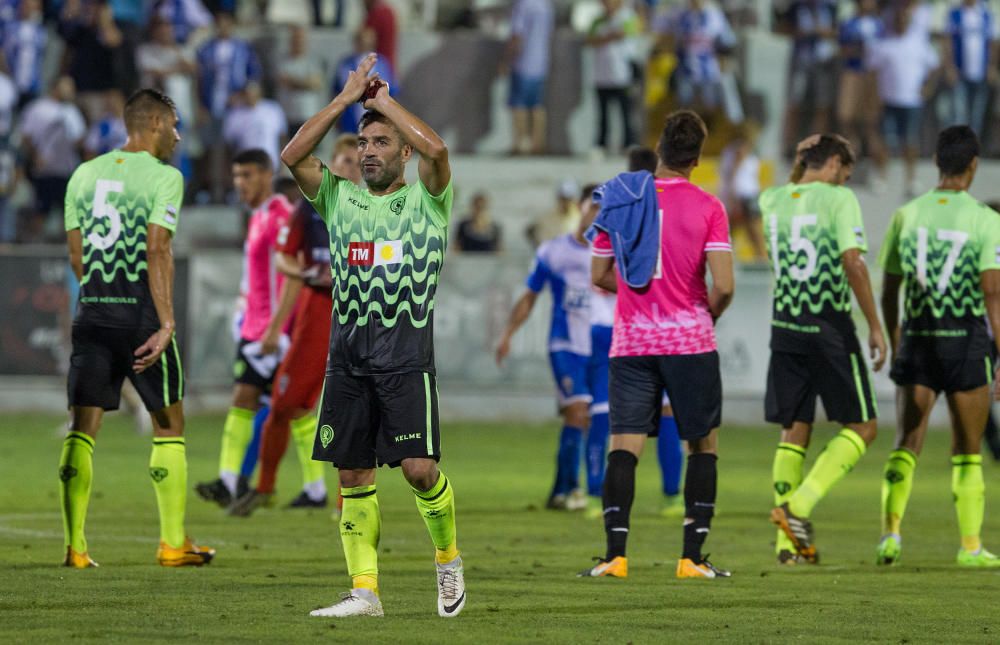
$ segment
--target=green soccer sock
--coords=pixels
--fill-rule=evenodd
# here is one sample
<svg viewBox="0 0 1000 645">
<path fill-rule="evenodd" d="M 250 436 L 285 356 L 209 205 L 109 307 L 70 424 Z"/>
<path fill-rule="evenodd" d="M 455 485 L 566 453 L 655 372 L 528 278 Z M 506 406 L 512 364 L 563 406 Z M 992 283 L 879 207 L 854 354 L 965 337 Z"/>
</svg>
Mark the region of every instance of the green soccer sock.
<svg viewBox="0 0 1000 645">
<path fill-rule="evenodd" d="M 363 588 L 378 593 L 378 561 L 377 550 L 379 542 L 381 526 L 381 519 L 376 491 L 376 485 L 346 488 L 342 488 L 343 506 L 340 521 L 341 537 L 349 574 L 352 578 L 352 588 Z"/>
<path fill-rule="evenodd" d="M 70 546 L 79 554 L 87 553 L 87 544 L 84 532 L 84 528 L 91 490 L 93 474 L 93 453 L 95 444 L 94 439 L 84 433 L 71 431 L 64 441 L 59 465 L 60 493 L 63 521 L 65 546 Z"/>
<path fill-rule="evenodd" d="M 427 491 L 421 491 L 413 489 L 417 507 L 424 520 L 436 550 L 436 561 L 441 565 L 452 561 L 459 555 L 457 547 L 456 535 L 455 508 L 453 491 L 449 481 L 443 473 L 439 473 L 439 478 L 435 485 Z"/>
<path fill-rule="evenodd" d="M 323 462 L 316 461 L 312 459 L 313 448 L 315 439 L 317 423 L 316 417 L 312 415 L 307 416 L 291 421 L 290 427 L 292 436 L 294 441 L 302 472 L 303 488 L 318 482 L 322 484 L 324 480 Z"/>
<path fill-rule="evenodd" d="M 982 457 L 978 454 L 952 456 L 952 487 L 963 549 L 969 552 L 977 552 L 981 547 L 980 534 L 984 516 L 985 488 L 982 467 Z"/>
<path fill-rule="evenodd" d="M 149 464 L 149 471 L 156 496 L 160 519 L 160 540 L 175 549 L 183 546 L 186 538 L 184 526 L 187 484 L 187 470 L 185 438 L 179 437 L 154 437 Z"/>
<path fill-rule="evenodd" d="M 855 431 L 845 428 L 836 436 L 830 440 L 812 468 L 799 487 L 787 501 L 790 511 L 795 515 L 808 518 L 815 506 L 854 466 L 866 452 L 866 443 Z"/>
<path fill-rule="evenodd" d="M 901 523 L 907 507 L 913 484 L 913 476 L 917 461 L 916 455 L 904 447 L 891 451 L 884 468 L 881 495 L 882 523 L 882 535 L 900 535 Z"/>
<path fill-rule="evenodd" d="M 247 448 L 253 438 L 253 421 L 256 411 L 235 407 L 230 407 L 224 425 L 221 446 L 219 466 L 220 476 L 227 473 L 228 477 L 222 477 L 224 481 L 228 479 L 236 480 L 236 476 L 240 473 L 242 464 Z M 235 490 L 229 491 L 235 495 Z"/>
<path fill-rule="evenodd" d="M 798 488 L 803 478 L 803 468 L 806 452 L 805 448 L 795 444 L 784 442 L 780 442 L 776 450 L 772 470 L 775 506 L 781 506 Z M 785 550 L 795 553 L 795 548 L 790 539 L 780 528 L 777 532 L 775 549 L 777 554 Z"/>
</svg>

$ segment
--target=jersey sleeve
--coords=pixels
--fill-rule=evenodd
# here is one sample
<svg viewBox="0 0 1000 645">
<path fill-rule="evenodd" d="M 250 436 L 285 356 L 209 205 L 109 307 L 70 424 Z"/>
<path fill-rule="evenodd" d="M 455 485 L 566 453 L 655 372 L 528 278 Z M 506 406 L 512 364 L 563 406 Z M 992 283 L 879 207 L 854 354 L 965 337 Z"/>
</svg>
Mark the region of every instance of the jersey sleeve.
<svg viewBox="0 0 1000 645">
<path fill-rule="evenodd" d="M 715 205 L 711 212 L 709 221 L 704 252 L 710 252 L 714 251 L 731 252 L 732 248 L 729 229 L 728 217 L 721 201 L 715 200 Z"/>
<path fill-rule="evenodd" d="M 450 219 L 454 196 L 453 181 L 450 181 L 443 191 L 439 195 L 433 196 L 421 180 L 417 182 L 422 194 L 422 201 L 427 208 L 432 218 L 441 226 L 447 226 Z"/>
<path fill-rule="evenodd" d="M 595 237 L 591 246 L 591 252 L 593 256 L 602 257 L 614 257 L 614 251 L 610 236 L 606 231 L 601 230 Z"/>
<path fill-rule="evenodd" d="M 149 223 L 158 225 L 169 230 L 172 234 L 176 232 L 184 191 L 183 178 L 180 172 L 172 167 L 164 166 L 165 171 L 163 181 L 157 193 L 153 207 L 150 214 Z"/>
<path fill-rule="evenodd" d="M 80 173 L 77 170 L 71 177 L 68 183 L 64 203 L 64 226 L 66 231 L 68 231 L 80 228 L 80 214 L 77 209 L 77 202 L 76 197 L 78 190 Z"/>
<path fill-rule="evenodd" d="M 867 252 L 867 242 L 864 229 L 860 205 L 854 193 L 848 189 L 841 189 L 841 197 L 834 213 L 835 223 L 835 233 L 840 254 L 852 249 L 859 249 L 862 253 Z"/>
<path fill-rule="evenodd" d="M 313 205 L 324 222 L 328 226 L 335 210 L 340 188 L 340 182 L 345 180 L 335 175 L 323 164 L 323 177 L 319 188 L 314 198 L 311 198 L 303 193 L 304 197 Z"/>
<path fill-rule="evenodd" d="M 536 254 L 532 268 L 526 281 L 527 288 L 536 293 L 541 292 L 544 288 L 552 273 L 545 261 L 547 245 L 543 245 Z"/>
<path fill-rule="evenodd" d="M 884 272 L 895 275 L 901 275 L 903 274 L 899 249 L 899 243 L 902 225 L 902 211 L 896 211 L 891 218 L 879 255 L 879 263 Z"/>
<path fill-rule="evenodd" d="M 979 261 L 979 272 L 990 270 L 1000 269 L 1000 214 L 988 209 L 983 217 L 980 254 Z"/>
<path fill-rule="evenodd" d="M 270 213 L 269 226 L 267 232 L 267 240 L 269 245 L 277 249 L 282 232 L 288 225 L 291 217 L 292 211 L 290 204 L 282 198 L 274 198 L 269 207 Z"/>
<path fill-rule="evenodd" d="M 297 256 L 299 252 L 303 250 L 305 237 L 304 232 L 307 214 L 300 208 L 295 211 L 287 222 L 279 232 L 277 250 L 285 255 Z"/>
</svg>

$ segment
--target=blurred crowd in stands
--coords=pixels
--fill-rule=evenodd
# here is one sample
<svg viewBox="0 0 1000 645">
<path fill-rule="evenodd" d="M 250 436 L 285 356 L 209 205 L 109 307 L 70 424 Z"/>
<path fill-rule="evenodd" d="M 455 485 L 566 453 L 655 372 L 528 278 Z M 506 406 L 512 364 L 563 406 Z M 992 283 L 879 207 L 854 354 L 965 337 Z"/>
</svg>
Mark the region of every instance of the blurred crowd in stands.
<svg viewBox="0 0 1000 645">
<path fill-rule="evenodd" d="M 504 77 L 511 116 L 511 155 L 546 155 L 547 90 L 555 73 L 552 55 L 556 31 L 573 29 L 589 54 L 586 79 L 596 108 L 591 157 L 617 156 L 635 144 L 653 145 L 663 114 L 680 107 L 693 107 L 705 116 L 713 133 L 707 152 L 718 158 L 719 190 L 736 219 L 753 218 L 760 171 L 756 138 L 765 123 L 781 123 L 783 154 L 806 133 L 835 129 L 851 137 L 866 162 L 859 172 L 875 191 L 884 190 L 886 162 L 893 153 L 905 159 L 907 192 L 916 192 L 913 166 L 935 129 L 958 122 L 970 124 L 983 137 L 987 154 L 1000 150 L 1000 129 L 989 127 L 1000 107 L 993 90 L 999 77 L 997 17 L 991 4 L 976 0 L 944 0 L 934 3 L 911 0 L 777 0 L 765 16 L 748 0 L 426 0 L 402 3 L 389 0 L 0 0 L 0 242 L 59 240 L 61 203 L 68 177 L 79 162 L 122 145 L 125 135 L 121 114 L 125 98 L 139 86 L 159 86 L 177 102 L 184 140 L 174 161 L 187 178 L 189 202 L 222 203 L 228 199 L 228 158 L 246 147 L 263 147 L 274 157 L 296 128 L 337 93 L 363 52 L 380 52 L 379 74 L 398 92 L 397 43 L 403 9 L 408 29 L 476 29 L 507 42 L 496 69 L 483 71 Z M 783 102 L 747 90 L 755 35 L 788 39 L 787 88 Z M 500 249 L 500 229 L 489 216 L 489 195 L 471 195 L 456 235 L 463 249 Z M 310 44 L 320 29 L 350 30 L 354 51 L 333 65 Z M 361 107 L 344 117 L 340 129 L 354 131 Z M 349 25 L 343 16 L 353 11 L 357 19 Z M 750 234 L 756 252 L 760 237 Z"/>
</svg>

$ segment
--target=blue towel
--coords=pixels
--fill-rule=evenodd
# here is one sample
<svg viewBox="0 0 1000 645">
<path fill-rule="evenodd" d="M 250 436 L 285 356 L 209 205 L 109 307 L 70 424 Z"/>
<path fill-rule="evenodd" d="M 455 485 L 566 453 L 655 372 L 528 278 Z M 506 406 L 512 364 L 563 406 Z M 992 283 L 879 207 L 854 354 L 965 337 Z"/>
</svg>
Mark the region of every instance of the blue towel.
<svg viewBox="0 0 1000 645">
<path fill-rule="evenodd" d="M 600 204 L 600 211 L 594 222 L 584 235 L 591 243 L 600 230 L 606 232 L 611 240 L 618 269 L 627 286 L 636 289 L 643 288 L 650 282 L 656 269 L 660 244 L 659 218 L 654 176 L 648 171 L 622 173 L 596 190 L 592 199 Z"/>
</svg>

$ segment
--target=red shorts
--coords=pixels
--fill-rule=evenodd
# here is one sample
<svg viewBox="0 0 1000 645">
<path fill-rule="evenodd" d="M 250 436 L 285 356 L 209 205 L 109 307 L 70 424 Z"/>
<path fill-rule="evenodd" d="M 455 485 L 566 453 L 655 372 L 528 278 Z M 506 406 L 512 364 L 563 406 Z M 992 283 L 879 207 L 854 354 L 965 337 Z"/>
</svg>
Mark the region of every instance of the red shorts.
<svg viewBox="0 0 1000 645">
<path fill-rule="evenodd" d="M 277 371 L 273 382 L 272 409 L 313 409 L 323 387 L 331 326 L 332 296 L 306 286 L 299 296 L 289 349 Z"/>
</svg>

